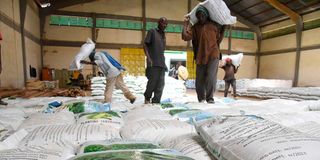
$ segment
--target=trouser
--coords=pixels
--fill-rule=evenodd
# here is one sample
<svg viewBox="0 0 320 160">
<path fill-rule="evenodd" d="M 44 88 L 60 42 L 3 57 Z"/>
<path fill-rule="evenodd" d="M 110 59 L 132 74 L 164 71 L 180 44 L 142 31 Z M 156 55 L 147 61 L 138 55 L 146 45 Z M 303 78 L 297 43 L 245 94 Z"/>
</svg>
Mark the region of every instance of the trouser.
<svg viewBox="0 0 320 160">
<path fill-rule="evenodd" d="M 236 80 L 234 79 L 232 80 L 225 80 L 225 86 L 224 97 L 227 97 L 230 85 L 232 86 L 233 90 L 234 97 L 236 97 Z"/>
<path fill-rule="evenodd" d="M 125 84 L 123 80 L 123 78 L 122 74 L 120 74 L 116 77 L 107 79 L 107 82 L 105 92 L 105 102 L 110 103 L 112 99 L 112 95 L 114 88 L 115 87 L 120 89 L 123 93 L 126 99 L 127 98 L 128 100 L 132 100 L 136 98 L 130 91 L 126 85 Z"/>
<path fill-rule="evenodd" d="M 147 67 L 146 71 L 146 75 L 148 79 L 148 80 L 145 93 L 144 92 L 145 100 L 150 101 L 153 92 L 154 95 L 152 99 L 152 103 L 160 103 L 161 98 L 163 91 L 165 83 L 165 69 L 160 67 Z"/>
<path fill-rule="evenodd" d="M 211 60 L 207 63 L 209 64 L 203 65 L 197 64 L 196 71 L 196 91 L 199 103 L 200 101 L 207 100 L 205 101 L 213 100 L 213 96 L 216 88 L 217 76 L 218 67 L 219 63 L 219 59 L 216 58 L 216 59 Z"/>
</svg>

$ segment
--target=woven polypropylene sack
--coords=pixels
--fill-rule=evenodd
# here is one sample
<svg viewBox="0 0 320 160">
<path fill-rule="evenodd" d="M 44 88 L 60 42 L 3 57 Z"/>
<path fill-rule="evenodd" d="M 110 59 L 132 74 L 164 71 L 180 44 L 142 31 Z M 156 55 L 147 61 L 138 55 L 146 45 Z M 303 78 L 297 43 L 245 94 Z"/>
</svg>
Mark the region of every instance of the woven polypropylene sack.
<svg viewBox="0 0 320 160">
<path fill-rule="evenodd" d="M 192 24 L 196 24 L 198 21 L 198 19 L 196 17 L 196 11 L 199 6 L 203 6 L 204 7 L 208 10 L 210 17 L 210 19 L 222 25 L 228 25 L 236 23 L 237 20 L 236 17 L 232 16 L 229 9 L 223 0 L 207 0 L 205 1 L 200 3 L 187 15 L 190 16 L 190 20 Z"/>
</svg>

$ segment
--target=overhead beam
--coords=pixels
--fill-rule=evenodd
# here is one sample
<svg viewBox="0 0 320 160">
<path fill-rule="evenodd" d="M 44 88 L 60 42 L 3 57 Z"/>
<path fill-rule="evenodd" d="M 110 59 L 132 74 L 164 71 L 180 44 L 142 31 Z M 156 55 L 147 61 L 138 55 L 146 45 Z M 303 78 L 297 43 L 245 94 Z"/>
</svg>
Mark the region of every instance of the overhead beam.
<svg viewBox="0 0 320 160">
<path fill-rule="evenodd" d="M 262 56 L 267 56 L 272 55 L 283 54 L 291 52 L 295 52 L 296 50 L 296 46 L 295 48 L 281 49 L 280 50 L 266 51 L 261 53 Z M 313 45 L 301 47 L 301 51 L 305 51 L 312 50 L 320 49 L 320 44 L 316 44 L 318 45 Z"/>
<path fill-rule="evenodd" d="M 277 0 L 264 0 L 267 2 L 272 6 L 278 10 L 279 11 L 285 14 L 290 17 L 290 19 L 294 21 L 296 23 L 298 23 L 300 15 L 293 11 L 288 7 Z"/>
<path fill-rule="evenodd" d="M 268 25 L 270 25 L 284 21 L 290 19 L 287 15 L 282 15 L 266 21 L 259 24 L 258 25 L 262 27 L 264 27 Z M 315 11 L 320 10 L 320 3 L 314 3 L 316 4 L 311 4 L 304 8 L 298 10 L 297 13 L 301 15 L 307 14 Z"/>
<path fill-rule="evenodd" d="M 271 11 L 275 9 L 271 7 L 272 8 L 269 8 L 257 13 L 250 16 L 246 16 L 245 18 L 251 19 L 252 18 L 262 14 L 266 14 L 266 13 Z M 291 3 L 295 1 L 296 0 L 291 0 L 285 3 L 286 5 Z"/>
<path fill-rule="evenodd" d="M 303 24 L 302 17 L 297 13 L 293 11 L 288 7 L 283 4 L 277 0 L 264 0 L 267 2 L 275 8 L 281 12 L 285 14 L 290 17 L 290 18 L 296 25 L 296 55 L 295 66 L 294 75 L 293 86 L 296 87 L 298 86 L 299 74 L 300 65 L 301 49 L 302 38 Z"/>
<path fill-rule="evenodd" d="M 237 13 L 236 12 L 232 12 L 232 16 L 233 15 L 237 17 L 237 21 L 238 21 L 246 25 L 254 31 L 254 32 L 259 33 L 260 31 L 260 27 L 247 20 L 247 19 L 241 16 Z"/>
</svg>

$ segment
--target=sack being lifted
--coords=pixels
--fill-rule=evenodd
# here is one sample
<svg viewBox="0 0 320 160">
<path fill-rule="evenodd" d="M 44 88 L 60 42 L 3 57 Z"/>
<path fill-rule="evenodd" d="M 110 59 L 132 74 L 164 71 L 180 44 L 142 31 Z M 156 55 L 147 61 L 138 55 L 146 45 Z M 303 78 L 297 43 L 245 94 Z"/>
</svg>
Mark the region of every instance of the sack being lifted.
<svg viewBox="0 0 320 160">
<path fill-rule="evenodd" d="M 89 38 L 88 37 L 86 43 L 82 45 L 78 54 L 76 55 L 69 68 L 71 69 L 69 70 L 79 70 L 83 68 L 83 67 L 80 63 L 80 61 L 86 59 L 95 48 L 95 43 Z"/>
<path fill-rule="evenodd" d="M 222 65 L 223 67 L 226 63 L 226 59 L 229 58 L 232 60 L 233 61 L 231 61 L 234 66 L 237 67 L 241 65 L 241 62 L 243 58 L 243 53 L 239 53 L 235 55 L 223 55 L 222 58 Z"/>
<path fill-rule="evenodd" d="M 208 10 L 210 17 L 210 19 L 222 25 L 228 25 L 236 23 L 237 20 L 236 17 L 232 16 L 229 9 L 223 0 L 207 0 L 205 1 L 200 3 L 187 15 L 190 16 L 190 21 L 192 24 L 192 25 L 196 24 L 198 20 L 196 17 L 196 11 L 199 6 L 203 6 L 204 7 Z"/>
</svg>

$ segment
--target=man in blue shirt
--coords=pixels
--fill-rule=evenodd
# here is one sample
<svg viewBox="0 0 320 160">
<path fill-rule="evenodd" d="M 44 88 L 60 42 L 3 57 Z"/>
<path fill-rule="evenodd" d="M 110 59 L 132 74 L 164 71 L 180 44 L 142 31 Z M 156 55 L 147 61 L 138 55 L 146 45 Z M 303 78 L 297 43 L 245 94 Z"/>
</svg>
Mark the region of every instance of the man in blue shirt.
<svg viewBox="0 0 320 160">
<path fill-rule="evenodd" d="M 90 64 L 99 66 L 100 69 L 106 77 L 107 81 L 105 93 L 105 102 L 110 103 L 112 98 L 112 93 L 114 89 L 115 86 L 120 89 L 121 89 L 125 97 L 129 100 L 130 100 L 130 103 L 134 103 L 136 99 L 137 98 L 133 95 L 125 84 L 123 80 L 123 76 L 122 76 L 121 72 L 125 70 L 121 65 L 121 64 L 116 61 L 113 57 L 106 52 L 97 52 L 97 54 L 94 50 L 90 55 L 89 58 L 91 62 L 83 61 L 79 63 L 86 64 Z"/>
</svg>

